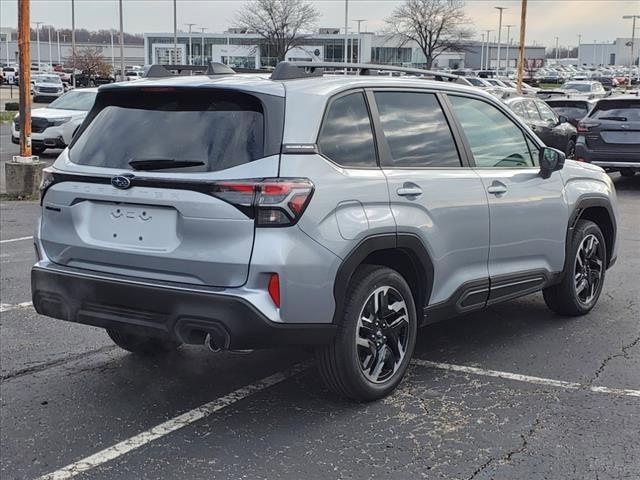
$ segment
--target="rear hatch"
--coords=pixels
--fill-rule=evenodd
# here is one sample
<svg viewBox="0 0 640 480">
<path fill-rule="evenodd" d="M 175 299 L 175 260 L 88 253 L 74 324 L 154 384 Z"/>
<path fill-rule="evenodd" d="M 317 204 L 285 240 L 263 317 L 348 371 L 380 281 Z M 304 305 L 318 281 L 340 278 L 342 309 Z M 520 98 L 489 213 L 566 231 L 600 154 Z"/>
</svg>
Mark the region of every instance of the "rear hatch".
<svg viewBox="0 0 640 480">
<path fill-rule="evenodd" d="M 253 245 L 255 225 L 251 206 L 252 192 L 246 179 L 277 177 L 285 100 L 279 96 L 220 88 L 140 87 L 113 87 L 99 93 L 95 105 L 67 153 L 63 154 L 45 180 L 49 185 L 43 200 L 43 219 L 40 233 L 44 250 L 51 261 L 66 266 L 164 281 L 223 287 L 241 286 L 246 281 Z"/>
<path fill-rule="evenodd" d="M 598 151 L 617 152 L 640 152 L 640 99 L 617 99 L 613 98 L 599 101 L 590 114 L 581 124 L 581 129 L 585 135 L 587 145 L 590 149 Z"/>
</svg>

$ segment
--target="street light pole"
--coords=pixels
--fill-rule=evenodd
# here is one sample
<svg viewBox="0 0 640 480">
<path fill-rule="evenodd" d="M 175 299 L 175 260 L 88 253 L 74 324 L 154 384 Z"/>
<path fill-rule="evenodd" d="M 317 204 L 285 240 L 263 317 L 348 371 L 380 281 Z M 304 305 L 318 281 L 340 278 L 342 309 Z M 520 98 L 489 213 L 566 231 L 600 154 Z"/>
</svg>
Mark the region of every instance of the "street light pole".
<svg viewBox="0 0 640 480">
<path fill-rule="evenodd" d="M 111 50 L 111 65 L 115 72 L 115 67 L 114 48 L 114 34 L 113 29 L 110 29 Z"/>
<path fill-rule="evenodd" d="M 40 29 L 40 25 L 44 23 L 45 22 L 32 22 L 36 24 L 36 34 L 37 46 L 38 66 L 38 73 L 41 69 L 41 59 L 40 42 L 39 33 Z"/>
<path fill-rule="evenodd" d="M 517 25 L 511 24 L 507 25 L 506 24 L 507 32 L 506 50 L 505 69 L 508 77 L 509 63 L 509 58 L 510 38 L 510 29 L 515 26 Z"/>
<path fill-rule="evenodd" d="M 60 37 L 60 33 L 58 29 L 57 32 L 57 41 L 58 59 L 58 63 L 61 64 L 62 64 L 61 57 L 61 52 Z"/>
<path fill-rule="evenodd" d="M 49 53 L 49 63 L 52 67 L 53 61 L 52 51 L 51 34 L 51 25 L 49 25 L 48 28 L 48 33 Z"/>
<path fill-rule="evenodd" d="M 558 64 L 559 58 L 559 49 L 558 51 L 559 45 L 559 37 L 556 36 L 555 39 L 555 49 L 556 65 Z"/>
<path fill-rule="evenodd" d="M 124 81 L 125 77 L 125 73 L 124 50 L 124 42 L 123 19 L 123 4 L 122 0 L 119 0 L 119 24 L 120 30 L 119 34 L 120 46 L 120 63 L 121 81 Z"/>
<path fill-rule="evenodd" d="M 635 65 L 635 37 L 636 23 L 636 19 L 640 18 L 640 15 L 626 15 L 621 18 L 626 19 L 632 19 L 632 28 L 631 45 L 631 49 L 630 68 L 629 73 L 628 86 L 630 87 L 632 83 L 632 72 Z"/>
<path fill-rule="evenodd" d="M 189 60 L 187 61 L 188 65 L 192 65 L 193 54 L 192 53 L 192 27 L 196 25 L 198 25 L 194 23 L 186 23 L 185 25 L 189 28 L 188 32 L 189 38 L 189 54 L 187 58 Z"/>
<path fill-rule="evenodd" d="M 177 64 L 181 63 L 177 61 L 178 52 L 177 43 L 177 1 L 173 0 L 174 25 L 174 59 L 173 59 L 176 64 Z"/>
<path fill-rule="evenodd" d="M 345 11 L 344 26 L 345 30 L 344 35 L 344 53 L 343 57 L 345 64 L 347 61 L 348 37 L 348 0 L 345 0 Z M 345 74 L 347 73 L 345 69 Z"/>
<path fill-rule="evenodd" d="M 72 67 L 73 71 L 72 76 L 72 84 L 75 89 L 76 85 L 76 53 L 75 30 L 75 4 L 74 0 L 71 0 L 72 24 L 72 30 L 71 34 L 72 40 Z"/>
<path fill-rule="evenodd" d="M 202 31 L 201 42 L 201 64 L 205 66 L 206 62 L 204 50 L 204 37 L 205 39 L 204 33 L 207 28 L 205 27 L 200 27 L 201 33 Z"/>
<path fill-rule="evenodd" d="M 484 63 L 484 56 L 485 50 L 484 41 L 485 35 L 483 32 L 481 35 L 482 40 L 481 41 L 481 58 L 480 69 L 483 69 Z"/>
<path fill-rule="evenodd" d="M 486 47 L 485 59 L 486 65 L 485 63 L 484 69 L 488 70 L 490 66 L 490 61 L 491 57 L 490 52 L 490 33 L 494 31 L 492 30 L 487 30 L 486 33 L 487 49 Z"/>
<path fill-rule="evenodd" d="M 355 19 L 354 22 L 357 22 L 358 26 L 357 30 L 358 48 L 358 52 L 356 60 L 359 64 L 361 61 L 361 41 L 360 37 L 361 31 L 361 23 L 366 21 L 366 19 Z M 352 52 L 353 50 L 353 45 L 352 47 Z"/>
<path fill-rule="evenodd" d="M 500 69 L 500 60 L 501 38 L 501 33 L 502 25 L 503 11 L 508 8 L 504 7 L 494 7 L 494 8 L 499 10 L 499 18 L 498 41 L 497 52 L 497 56 L 496 77 Z"/>
</svg>

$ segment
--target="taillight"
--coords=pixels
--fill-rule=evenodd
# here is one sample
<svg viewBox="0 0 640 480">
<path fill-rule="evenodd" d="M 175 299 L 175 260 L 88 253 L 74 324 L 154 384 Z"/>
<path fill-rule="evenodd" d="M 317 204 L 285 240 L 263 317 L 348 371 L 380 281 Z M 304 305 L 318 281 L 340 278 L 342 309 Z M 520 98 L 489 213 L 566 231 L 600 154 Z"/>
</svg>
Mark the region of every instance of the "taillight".
<svg viewBox="0 0 640 480">
<path fill-rule="evenodd" d="M 272 273 L 269 279 L 268 286 L 268 292 L 272 300 L 277 308 L 280 308 L 280 294 L 279 275 L 276 273 Z"/>
<path fill-rule="evenodd" d="M 39 186 L 40 198 L 40 204 L 42 205 L 44 197 L 47 191 L 55 182 L 55 178 L 51 168 L 45 168 L 42 172 L 42 179 Z"/>
<path fill-rule="evenodd" d="M 581 133 L 585 133 L 589 132 L 590 129 L 596 127 L 600 125 L 600 123 L 579 122 L 577 128 L 577 132 Z"/>
<path fill-rule="evenodd" d="M 313 183 L 307 179 L 274 178 L 274 179 L 227 181 L 219 181 L 214 184 L 211 193 L 215 196 L 234 205 L 250 217 L 256 219 L 257 226 L 266 227 L 276 227 L 293 225 L 299 220 L 310 200 L 313 192 Z"/>
</svg>

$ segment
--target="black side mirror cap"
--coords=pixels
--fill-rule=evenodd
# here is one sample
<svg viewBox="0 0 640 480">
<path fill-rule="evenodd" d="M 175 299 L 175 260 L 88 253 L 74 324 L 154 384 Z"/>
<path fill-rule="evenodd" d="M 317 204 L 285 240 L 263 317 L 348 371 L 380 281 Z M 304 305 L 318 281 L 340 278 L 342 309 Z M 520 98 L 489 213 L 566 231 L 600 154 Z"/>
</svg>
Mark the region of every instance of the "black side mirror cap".
<svg viewBox="0 0 640 480">
<path fill-rule="evenodd" d="M 558 150 L 548 147 L 543 147 L 540 151 L 539 157 L 540 175 L 543 179 L 549 178 L 551 176 L 552 172 L 561 170 L 564 166 L 565 160 L 565 154 Z"/>
</svg>

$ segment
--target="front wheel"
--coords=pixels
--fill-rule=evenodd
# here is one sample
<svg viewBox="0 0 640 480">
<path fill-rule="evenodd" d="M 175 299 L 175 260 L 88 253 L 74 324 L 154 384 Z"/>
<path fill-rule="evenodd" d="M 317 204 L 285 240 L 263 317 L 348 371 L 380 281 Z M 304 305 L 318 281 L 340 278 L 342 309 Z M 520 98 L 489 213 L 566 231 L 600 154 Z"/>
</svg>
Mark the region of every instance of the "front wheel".
<svg viewBox="0 0 640 480">
<path fill-rule="evenodd" d="M 576 145 L 575 140 L 571 139 L 568 143 L 566 149 L 566 158 L 571 159 L 575 158 L 575 153 Z"/>
<path fill-rule="evenodd" d="M 626 169 L 621 169 L 620 172 L 621 176 L 626 177 L 633 177 L 635 174 L 636 173 L 634 169 L 628 168 L 624 168 Z"/>
<path fill-rule="evenodd" d="M 411 290 L 404 278 L 396 271 L 386 267 L 363 264 L 354 274 L 348 286 L 344 310 L 336 336 L 332 343 L 315 350 L 320 374 L 328 388 L 340 395 L 359 401 L 371 401 L 384 397 L 393 391 L 401 381 L 407 369 L 414 350 L 417 332 L 417 317 Z"/>
<path fill-rule="evenodd" d="M 544 299 L 548 307 L 553 311 L 562 315 L 576 316 L 586 314 L 595 306 L 601 293 L 605 277 L 607 261 L 606 245 L 604 237 L 599 227 L 594 222 L 586 220 L 579 220 L 574 230 L 568 252 L 568 258 L 561 282 L 543 290 Z"/>
</svg>

